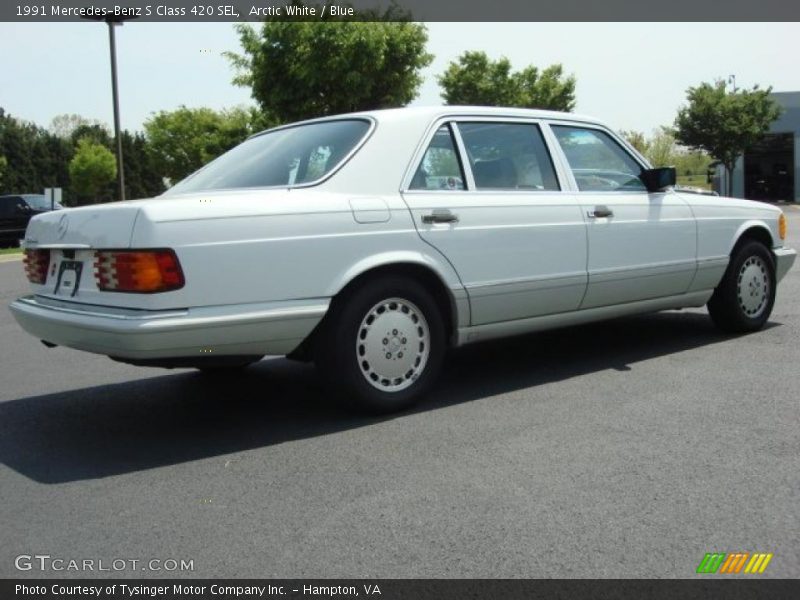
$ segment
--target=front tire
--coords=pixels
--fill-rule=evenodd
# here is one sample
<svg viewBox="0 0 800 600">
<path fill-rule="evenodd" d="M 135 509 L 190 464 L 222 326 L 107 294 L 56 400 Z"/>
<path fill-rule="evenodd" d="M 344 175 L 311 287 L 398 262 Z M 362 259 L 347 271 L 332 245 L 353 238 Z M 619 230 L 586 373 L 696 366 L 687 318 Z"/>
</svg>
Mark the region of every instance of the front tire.
<svg viewBox="0 0 800 600">
<path fill-rule="evenodd" d="M 345 406 L 372 413 L 388 413 L 404 409 L 420 401 L 433 385 L 441 369 L 445 353 L 446 335 L 441 313 L 432 295 L 416 280 L 398 276 L 384 276 L 367 282 L 362 286 L 336 298 L 322 328 L 317 346 L 316 363 L 326 381 L 334 387 Z"/>
<path fill-rule="evenodd" d="M 772 255 L 764 245 L 756 241 L 746 241 L 734 252 L 726 272 L 707 305 L 711 317 L 716 326 L 725 331 L 738 333 L 754 331 L 762 328 L 769 318 L 774 304 L 776 289 L 775 267 Z"/>
</svg>

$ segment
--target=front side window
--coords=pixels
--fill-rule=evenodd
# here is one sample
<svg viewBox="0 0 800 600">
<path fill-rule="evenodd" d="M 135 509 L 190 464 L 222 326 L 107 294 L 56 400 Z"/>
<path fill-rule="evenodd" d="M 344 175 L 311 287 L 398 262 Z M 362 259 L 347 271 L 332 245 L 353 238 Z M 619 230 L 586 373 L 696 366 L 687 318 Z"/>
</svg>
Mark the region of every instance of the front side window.
<svg viewBox="0 0 800 600">
<path fill-rule="evenodd" d="M 363 140 L 370 128 L 369 122 L 362 119 L 347 119 L 306 124 L 268 132 L 249 139 L 221 156 L 203 168 L 171 188 L 166 194 L 242 188 L 288 186 L 314 182 L 328 174 Z"/>
<path fill-rule="evenodd" d="M 464 190 L 465 186 L 463 173 L 451 130 L 448 125 L 444 125 L 436 131 L 410 184 L 409 188 L 413 190 Z"/>
<path fill-rule="evenodd" d="M 534 124 L 485 122 L 487 123 L 467 122 L 458 125 L 465 146 L 477 190 L 515 190 L 556 191 L 560 189 L 553 165 L 539 127 Z"/>
<path fill-rule="evenodd" d="M 580 191 L 647 191 L 640 178 L 642 168 L 636 160 L 605 132 L 593 129 L 568 126 L 554 125 L 551 127 L 567 159 Z"/>
</svg>

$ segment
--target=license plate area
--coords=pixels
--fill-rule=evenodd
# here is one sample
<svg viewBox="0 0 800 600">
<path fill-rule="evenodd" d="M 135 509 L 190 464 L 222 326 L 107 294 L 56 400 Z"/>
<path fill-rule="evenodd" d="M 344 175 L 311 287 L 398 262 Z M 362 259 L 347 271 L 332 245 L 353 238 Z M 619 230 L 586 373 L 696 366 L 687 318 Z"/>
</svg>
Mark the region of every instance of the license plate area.
<svg viewBox="0 0 800 600">
<path fill-rule="evenodd" d="M 68 296 L 75 296 L 79 288 L 83 264 L 83 262 L 63 259 L 60 263 L 57 280 L 54 292 L 55 295 Z"/>
</svg>

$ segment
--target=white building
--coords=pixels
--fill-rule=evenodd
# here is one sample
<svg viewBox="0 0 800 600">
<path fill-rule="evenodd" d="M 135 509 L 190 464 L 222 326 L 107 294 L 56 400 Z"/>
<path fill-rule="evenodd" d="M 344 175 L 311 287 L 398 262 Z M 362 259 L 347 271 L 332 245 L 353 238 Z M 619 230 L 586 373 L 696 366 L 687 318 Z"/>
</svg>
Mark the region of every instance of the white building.
<svg viewBox="0 0 800 600">
<path fill-rule="evenodd" d="M 733 173 L 733 196 L 756 200 L 800 202 L 800 186 L 796 184 L 800 179 L 800 92 L 776 92 L 771 95 L 783 108 L 782 114 L 772 125 L 769 132 L 760 142 L 750 149 L 738 160 Z M 725 171 L 720 166 L 714 179 L 714 189 L 722 194 L 725 189 Z"/>
</svg>

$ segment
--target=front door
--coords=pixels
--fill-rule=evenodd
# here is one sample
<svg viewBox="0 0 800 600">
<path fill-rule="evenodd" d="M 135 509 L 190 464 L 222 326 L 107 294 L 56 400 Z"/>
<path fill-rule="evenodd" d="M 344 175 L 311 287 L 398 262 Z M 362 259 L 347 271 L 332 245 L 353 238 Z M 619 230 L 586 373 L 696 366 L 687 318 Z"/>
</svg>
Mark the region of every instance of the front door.
<svg viewBox="0 0 800 600">
<path fill-rule="evenodd" d="M 598 128 L 552 124 L 551 128 L 565 156 L 573 175 L 581 208 L 588 220 L 589 257 L 588 266 L 589 282 L 587 292 L 581 308 L 589 308 L 682 294 L 688 290 L 696 270 L 697 239 L 695 219 L 689 205 L 673 192 L 649 193 L 639 177 L 643 166 L 607 132 Z"/>
<path fill-rule="evenodd" d="M 574 194 L 562 191 L 538 124 L 525 121 L 461 121 L 442 125 L 435 132 L 404 194 L 420 236 L 441 252 L 453 265 L 469 295 L 473 325 L 527 318 L 577 309 L 585 292 L 587 251 L 586 224 Z"/>
</svg>

